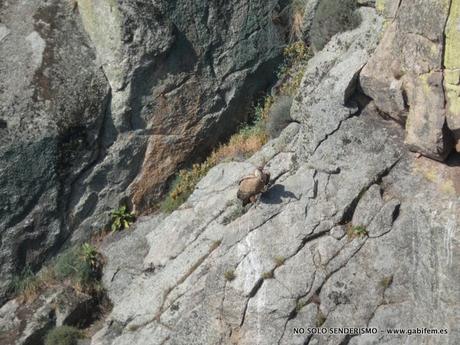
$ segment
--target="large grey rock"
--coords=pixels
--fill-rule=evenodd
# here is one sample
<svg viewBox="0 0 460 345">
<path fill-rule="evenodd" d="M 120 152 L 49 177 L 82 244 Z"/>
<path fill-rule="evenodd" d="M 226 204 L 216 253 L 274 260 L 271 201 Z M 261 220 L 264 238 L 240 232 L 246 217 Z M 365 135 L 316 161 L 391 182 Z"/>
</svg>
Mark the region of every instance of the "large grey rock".
<svg viewBox="0 0 460 345">
<path fill-rule="evenodd" d="M 115 127 L 122 132 L 127 131 L 142 138 L 148 144 L 140 166 L 129 182 L 133 182 L 128 193 L 137 209 L 147 208 L 165 190 L 165 183 L 174 173 L 177 167 L 189 162 L 190 157 L 203 155 L 221 139 L 232 132 L 246 116 L 254 95 L 271 81 L 273 69 L 283 47 L 285 27 L 274 24 L 274 19 L 284 8 L 283 1 L 275 0 L 250 2 L 243 0 L 227 1 L 216 3 L 183 0 L 174 2 L 162 0 L 153 3 L 130 1 L 99 1 L 79 0 L 78 5 L 84 26 L 96 48 L 98 57 L 112 88 L 111 116 Z M 89 196 L 92 192 L 92 179 L 80 181 L 79 187 Z M 77 208 L 86 208 L 85 202 Z"/>
<path fill-rule="evenodd" d="M 311 43 L 312 48 L 318 51 L 322 49 L 335 34 L 353 29 L 358 26 L 361 20 L 360 15 L 354 11 L 357 7 L 357 3 L 356 0 L 318 0 L 312 15 L 307 14 L 304 20 L 308 20 L 309 17 L 312 16 L 311 24 L 307 33 L 307 41 Z M 312 1 L 309 1 L 307 5 L 306 12 L 311 11 Z"/>
<path fill-rule="evenodd" d="M 37 267 L 69 238 L 74 242 L 81 242 L 108 223 L 110 211 L 126 203 L 141 211 L 162 194 L 168 180 L 178 168 L 203 155 L 234 130 L 247 115 L 255 94 L 269 84 L 283 48 L 286 28 L 273 19 L 287 6 L 283 0 L 255 1 L 238 0 L 215 3 L 199 1 L 111 1 L 1 1 L 0 6 L 0 168 L 0 283 L 0 303 L 3 298 L 9 279 L 27 265 Z"/>
<path fill-rule="evenodd" d="M 460 296 L 455 280 L 458 270 L 455 260 L 458 255 L 454 232 L 458 200 L 454 192 L 433 186 L 414 165 L 413 157 L 401 151 L 403 132 L 391 123 L 366 112 L 359 117 L 345 120 L 340 129 L 325 140 L 307 162 L 275 164 L 276 156 L 269 161 L 272 169 L 282 171 L 288 169 L 262 197 L 258 204 L 228 223 L 223 220 L 233 212 L 238 178 L 254 167 L 245 163 L 226 163 L 211 170 L 185 205 L 160 222 L 155 218 L 142 220 L 140 227 L 152 229 L 146 240 L 150 249 L 143 263 L 143 272 L 126 280 L 129 287 L 117 296 L 113 311 L 102 330 L 92 339 L 92 344 L 234 344 L 291 344 L 296 343 L 341 344 L 347 337 L 330 335 L 309 337 L 293 334 L 293 327 L 315 327 L 318 323 L 325 327 L 377 327 L 382 330 L 388 327 L 432 327 L 448 328 L 451 333 L 447 337 L 430 338 L 433 344 L 455 344 L 459 336 L 455 331 L 455 302 Z M 419 344 L 420 338 L 389 336 L 380 333 L 376 336 L 364 335 L 349 339 L 357 344 L 386 342 L 394 345 L 404 342 Z M 338 227 L 347 222 L 366 227 L 369 235 L 353 237 L 338 234 Z M 227 272 L 234 272 L 235 278 L 230 281 L 225 278 Z M 328 173 L 323 167 L 333 165 L 337 168 Z M 437 297 L 443 295 L 443 303 Z"/>
<path fill-rule="evenodd" d="M 421 1 L 403 0 L 377 3 L 381 12 L 385 12 L 388 19 L 388 27 L 375 53 L 360 75 L 360 81 L 363 91 L 374 100 L 379 110 L 405 125 L 407 133 L 406 142 L 410 149 L 421 153 L 433 159 L 444 160 L 450 152 L 453 146 L 452 136 L 456 136 L 457 127 L 453 118 L 457 117 L 457 102 L 455 74 L 457 67 L 455 60 L 459 31 L 450 24 L 449 39 L 443 39 L 446 35 L 446 23 L 449 17 L 449 23 L 456 22 L 458 15 L 457 5 L 450 6 L 444 1 Z M 447 122 L 446 112 L 451 120 Z M 446 73 L 446 82 L 443 81 Z"/>
<path fill-rule="evenodd" d="M 339 128 L 342 121 L 358 112 L 358 105 L 350 100 L 357 86 L 358 74 L 369 58 L 378 43 L 379 35 L 382 25 L 382 19 L 376 13 L 373 8 L 359 8 L 356 14 L 362 19 L 361 24 L 356 28 L 339 35 L 334 36 L 324 49 L 314 56 L 306 69 L 301 88 L 293 103 L 291 116 L 295 119 L 304 123 L 304 146 L 302 150 L 302 155 L 309 155 L 331 134 Z"/>
<path fill-rule="evenodd" d="M 96 57 L 69 3 L 58 1 L 16 1 L 0 3 L 1 28 L 0 58 L 0 192 L 2 196 L 0 200 L 0 302 L 4 301 L 4 294 L 11 275 L 17 273 L 26 265 L 34 266 L 41 263 L 50 253 L 51 249 L 57 246 L 71 234 L 67 217 L 69 210 L 68 199 L 73 190 L 73 183 L 97 158 L 100 148 L 100 133 L 103 126 L 109 91 L 104 75 L 95 62 Z"/>
<path fill-rule="evenodd" d="M 277 139 L 270 142 L 248 161 L 221 164 L 211 170 L 184 205 L 158 223 L 158 217 L 145 218 L 139 227 L 152 229 L 145 237 L 149 250 L 143 261 L 143 272 L 126 280 L 128 286 L 117 296 L 114 307 L 103 328 L 92 339 L 92 345 L 157 344 L 381 344 L 456 344 L 460 339 L 456 326 L 456 311 L 460 293 L 456 279 L 459 274 L 457 220 L 459 201 L 454 181 L 459 175 L 458 167 L 450 168 L 423 158 L 417 160 L 403 148 L 404 131 L 395 123 L 381 118 L 371 103 L 352 116 L 337 116 L 344 113 L 344 102 L 356 93 L 348 85 L 352 84 L 358 70 L 343 68 L 354 50 L 343 49 L 328 60 L 314 58 L 310 62 L 300 90 L 294 114 L 300 123 L 288 126 Z M 235 204 L 239 178 L 264 161 L 273 173 L 271 186 L 256 205 L 244 210 Z M 377 327 L 384 332 L 376 335 L 295 335 L 293 327 Z M 440 337 L 388 336 L 385 328 L 447 328 L 450 335 Z M 317 125 L 319 116 L 305 116 L 303 110 L 331 101 L 336 106 L 321 112 L 324 123 L 335 123 L 337 127 L 331 131 Z M 355 224 L 365 227 L 367 235 L 346 234 Z M 347 32 L 331 40 L 346 39 L 357 32 Z M 307 71 L 322 70 L 316 78 Z M 326 93 L 327 86 L 335 86 L 333 92 Z M 372 47 L 376 40 L 367 40 Z"/>
<path fill-rule="evenodd" d="M 84 327 L 93 322 L 100 311 L 95 297 L 75 290 L 71 287 L 55 286 L 51 286 L 38 297 L 27 301 L 20 299 L 14 299 L 4 304 L 0 311 L 0 343 L 10 345 L 36 345 L 43 344 L 45 336 L 50 329 L 64 325 L 69 325 L 77 327 Z"/>
</svg>

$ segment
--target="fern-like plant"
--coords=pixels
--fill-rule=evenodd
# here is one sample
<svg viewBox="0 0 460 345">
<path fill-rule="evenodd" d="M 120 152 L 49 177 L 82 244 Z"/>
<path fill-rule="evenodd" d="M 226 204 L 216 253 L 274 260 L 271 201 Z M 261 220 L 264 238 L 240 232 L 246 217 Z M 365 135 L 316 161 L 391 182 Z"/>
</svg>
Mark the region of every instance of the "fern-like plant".
<svg viewBox="0 0 460 345">
<path fill-rule="evenodd" d="M 100 255 L 97 250 L 94 246 L 88 243 L 84 243 L 81 247 L 81 257 L 92 269 L 96 271 L 100 268 L 101 264 Z"/>
<path fill-rule="evenodd" d="M 129 228 L 131 224 L 135 221 L 135 217 L 133 213 L 129 212 L 128 208 L 124 205 L 119 208 L 111 213 L 112 217 L 112 220 L 111 229 L 113 232 Z"/>
</svg>

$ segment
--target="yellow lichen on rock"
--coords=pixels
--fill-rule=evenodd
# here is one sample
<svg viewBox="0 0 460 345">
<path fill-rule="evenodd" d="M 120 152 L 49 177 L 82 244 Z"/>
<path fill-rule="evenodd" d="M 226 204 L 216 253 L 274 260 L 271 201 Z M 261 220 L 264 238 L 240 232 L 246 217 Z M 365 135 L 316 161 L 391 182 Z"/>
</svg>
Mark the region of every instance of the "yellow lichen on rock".
<svg viewBox="0 0 460 345">
<path fill-rule="evenodd" d="M 377 11 L 381 14 L 383 14 L 383 13 L 385 9 L 385 0 L 376 0 L 376 2 L 375 7 Z"/>
<path fill-rule="evenodd" d="M 447 122 L 450 129 L 456 131 L 460 129 L 460 45 L 460 0 L 452 0 L 450 11 L 445 33 L 446 37 L 445 46 L 444 69 L 444 85 L 447 103 Z M 457 144 L 460 139 L 456 136 Z"/>
<path fill-rule="evenodd" d="M 446 35 L 445 50 L 444 65 L 446 69 L 456 69 L 460 68 L 460 0 L 452 0 L 450 11 L 445 34 Z"/>
</svg>

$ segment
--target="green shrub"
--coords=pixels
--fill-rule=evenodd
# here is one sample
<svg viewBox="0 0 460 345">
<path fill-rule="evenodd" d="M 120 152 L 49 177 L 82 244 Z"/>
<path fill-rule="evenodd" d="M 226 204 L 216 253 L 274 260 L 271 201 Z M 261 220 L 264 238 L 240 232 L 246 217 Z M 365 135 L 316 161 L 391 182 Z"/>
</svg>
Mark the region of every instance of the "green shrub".
<svg viewBox="0 0 460 345">
<path fill-rule="evenodd" d="M 59 256 L 56 261 L 54 267 L 54 271 L 56 279 L 60 281 L 70 280 L 74 283 L 85 285 L 89 284 L 91 282 L 93 275 L 93 271 L 91 265 L 83 259 L 78 248 L 74 248 L 68 250 Z"/>
<path fill-rule="evenodd" d="M 111 214 L 112 216 L 112 222 L 111 227 L 112 231 L 117 231 L 129 228 L 131 224 L 135 221 L 135 217 L 133 213 L 129 212 L 128 208 L 124 205 L 118 209 L 114 211 L 113 210 Z"/>
<path fill-rule="evenodd" d="M 96 248 L 92 245 L 88 243 L 84 243 L 81 247 L 81 256 L 84 261 L 91 266 L 92 269 L 95 270 L 99 269 L 101 263 L 100 256 Z"/>
<path fill-rule="evenodd" d="M 300 86 L 308 60 L 313 56 L 311 49 L 301 41 L 297 41 L 287 46 L 284 50 L 284 61 L 278 71 L 278 78 L 283 81 L 283 82 L 279 88 L 279 94 L 287 96 L 295 96 Z"/>
<path fill-rule="evenodd" d="M 102 261 L 100 255 L 95 247 L 87 243 L 86 243 L 79 247 L 70 249 L 60 255 L 56 260 L 53 267 L 54 275 L 55 279 L 60 282 L 70 281 L 74 287 L 91 292 L 99 289 L 99 285 L 98 281 L 100 277 L 102 266 Z"/>
<path fill-rule="evenodd" d="M 78 339 L 82 338 L 82 332 L 77 329 L 73 327 L 64 325 L 53 329 L 48 332 L 45 339 L 45 345 L 77 345 Z"/>
<path fill-rule="evenodd" d="M 43 290 L 57 285 L 66 286 L 70 283 L 73 288 L 79 290 L 95 295 L 101 293 L 102 287 L 99 281 L 102 273 L 102 257 L 95 247 L 90 244 L 86 243 L 81 246 L 68 249 L 55 258 L 51 263 L 35 274 L 28 266 L 18 275 L 13 278 L 8 289 L 23 302 L 29 302 L 34 300 Z"/>
<path fill-rule="evenodd" d="M 228 281 L 233 281 L 236 277 L 236 276 L 233 270 L 229 270 L 224 273 L 225 280 L 226 279 Z"/>
</svg>

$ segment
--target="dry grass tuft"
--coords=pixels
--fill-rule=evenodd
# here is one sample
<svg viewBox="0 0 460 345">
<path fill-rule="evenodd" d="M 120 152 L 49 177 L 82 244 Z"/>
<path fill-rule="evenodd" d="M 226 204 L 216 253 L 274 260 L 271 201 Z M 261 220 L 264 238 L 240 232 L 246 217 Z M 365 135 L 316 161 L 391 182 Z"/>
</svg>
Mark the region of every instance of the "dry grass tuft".
<svg viewBox="0 0 460 345">
<path fill-rule="evenodd" d="M 101 256 L 93 246 L 86 243 L 81 246 L 67 250 L 56 258 L 49 266 L 45 267 L 38 273 L 34 273 L 28 266 L 19 274 L 13 278 L 10 286 L 10 290 L 18 299 L 21 303 L 32 303 L 44 290 L 59 286 L 67 286 L 72 288 L 78 292 L 84 292 L 95 296 L 100 294 L 102 287 L 99 280 L 101 275 L 103 261 Z"/>
<path fill-rule="evenodd" d="M 270 271 L 265 272 L 262 274 L 262 278 L 265 279 L 273 279 L 274 277 L 274 271 L 272 270 Z"/>
<path fill-rule="evenodd" d="M 286 259 L 285 257 L 281 256 L 275 256 L 273 259 L 275 263 L 276 267 L 280 267 L 281 266 L 285 263 Z"/>
<path fill-rule="evenodd" d="M 265 129 L 265 122 L 258 113 L 257 107 L 256 110 L 256 119 L 253 124 L 245 126 L 237 133 L 233 135 L 227 143 L 220 146 L 202 163 L 193 165 L 190 169 L 185 169 L 180 171 L 171 185 L 169 195 L 160 203 L 160 210 L 167 213 L 171 213 L 184 203 L 192 193 L 198 183 L 208 172 L 211 168 L 224 161 L 245 159 L 259 150 L 268 140 L 268 136 Z M 259 111 L 269 111 L 263 108 Z"/>
<path fill-rule="evenodd" d="M 233 270 L 229 270 L 224 273 L 225 280 L 226 279 L 228 281 L 233 281 L 236 277 L 236 276 Z"/>
</svg>

